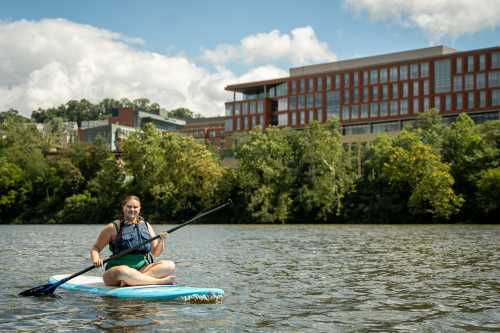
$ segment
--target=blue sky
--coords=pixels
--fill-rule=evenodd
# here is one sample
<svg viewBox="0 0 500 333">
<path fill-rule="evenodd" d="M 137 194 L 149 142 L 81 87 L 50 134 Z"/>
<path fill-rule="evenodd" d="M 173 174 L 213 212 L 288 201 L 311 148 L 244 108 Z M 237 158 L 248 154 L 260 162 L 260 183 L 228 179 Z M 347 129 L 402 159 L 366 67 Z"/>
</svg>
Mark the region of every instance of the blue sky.
<svg viewBox="0 0 500 333">
<path fill-rule="evenodd" d="M 223 114 L 223 102 L 228 98 L 223 88 L 228 84 L 286 76 L 290 67 L 399 51 L 441 44 L 464 50 L 497 46 L 500 39 L 500 0 L 423 0 L 265 1 L 255 0 L 250 2 L 224 1 L 39 1 L 18 0 L 0 3 L 0 49 L 9 51 L 0 56 L 0 110 L 16 108 L 27 115 L 36 108 L 62 104 L 71 99 L 85 98 L 98 103 L 103 97 L 130 98 L 146 97 L 168 109 L 185 106 L 205 115 Z"/>
</svg>

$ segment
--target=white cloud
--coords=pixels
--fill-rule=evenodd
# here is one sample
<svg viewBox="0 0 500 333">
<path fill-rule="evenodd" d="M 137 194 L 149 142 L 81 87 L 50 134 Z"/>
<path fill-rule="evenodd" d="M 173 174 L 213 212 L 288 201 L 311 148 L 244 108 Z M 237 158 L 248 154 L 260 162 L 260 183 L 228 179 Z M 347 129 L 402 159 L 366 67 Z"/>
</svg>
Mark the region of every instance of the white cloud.
<svg viewBox="0 0 500 333">
<path fill-rule="evenodd" d="M 337 60 L 335 54 L 330 51 L 327 44 L 318 40 L 313 29 L 308 26 L 293 29 L 290 35 L 284 34 L 277 30 L 266 33 L 260 33 L 243 38 L 238 45 L 224 44 L 220 44 L 214 49 L 202 49 L 202 58 L 208 62 L 217 65 L 223 65 L 230 61 L 242 62 L 246 64 L 259 64 L 270 61 L 285 60 L 290 62 L 294 65 L 301 65 L 312 63 Z"/>
<path fill-rule="evenodd" d="M 500 0 L 386 0 L 344 0 L 345 5 L 356 13 L 367 12 L 369 17 L 374 20 L 395 22 L 404 26 L 415 26 L 421 29 L 426 33 L 431 44 L 439 43 L 442 38 L 447 37 L 455 38 L 468 33 L 474 33 L 483 29 L 490 28 L 496 28 L 500 23 Z"/>
<path fill-rule="evenodd" d="M 184 56 L 167 56 L 156 53 L 139 51 L 131 47 L 130 43 L 143 43 L 140 39 L 126 36 L 91 26 L 79 24 L 62 19 L 45 19 L 40 21 L 28 21 L 0 22 L 0 95 L 0 110 L 15 108 L 28 117 L 32 110 L 57 106 L 71 100 L 85 98 L 95 103 L 107 97 L 118 99 L 125 97 L 131 99 L 145 97 L 168 109 L 179 107 L 187 107 L 195 112 L 208 116 L 220 115 L 224 113 L 224 103 L 232 96 L 223 90 L 225 86 L 247 80 L 264 80 L 286 75 L 286 72 L 275 67 L 265 66 L 251 70 L 240 78 L 222 66 L 212 72 L 199 66 Z"/>
</svg>

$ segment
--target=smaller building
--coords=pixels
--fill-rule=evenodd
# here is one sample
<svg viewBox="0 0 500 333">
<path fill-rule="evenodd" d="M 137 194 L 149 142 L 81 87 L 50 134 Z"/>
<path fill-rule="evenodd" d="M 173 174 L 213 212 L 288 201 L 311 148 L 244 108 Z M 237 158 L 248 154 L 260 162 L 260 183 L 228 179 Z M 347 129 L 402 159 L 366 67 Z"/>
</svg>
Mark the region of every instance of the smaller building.
<svg viewBox="0 0 500 333">
<path fill-rule="evenodd" d="M 224 131 L 225 117 L 207 117 L 205 118 L 196 118 L 187 120 L 185 127 L 181 131 L 183 134 L 191 136 L 198 140 L 198 141 L 210 146 L 212 146 L 219 150 L 224 149 L 226 142 L 225 133 Z"/>
<path fill-rule="evenodd" d="M 178 131 L 186 125 L 186 121 L 167 117 L 129 108 L 121 108 L 112 111 L 112 116 L 105 120 L 93 121 L 83 121 L 78 131 L 78 136 L 80 140 L 84 142 L 93 143 L 99 136 L 103 139 L 113 152 L 120 152 L 120 142 L 131 133 L 139 130 L 149 123 L 153 124 L 159 131 Z"/>
</svg>

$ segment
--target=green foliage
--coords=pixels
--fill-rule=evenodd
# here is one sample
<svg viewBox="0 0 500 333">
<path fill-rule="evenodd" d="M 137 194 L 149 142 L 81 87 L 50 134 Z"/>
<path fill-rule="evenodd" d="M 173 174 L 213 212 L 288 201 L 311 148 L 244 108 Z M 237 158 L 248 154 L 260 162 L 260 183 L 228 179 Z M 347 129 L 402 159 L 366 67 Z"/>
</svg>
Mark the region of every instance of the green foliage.
<svg viewBox="0 0 500 333">
<path fill-rule="evenodd" d="M 498 218 L 500 211 L 500 203 L 498 199 L 500 195 L 500 166 L 495 168 L 491 168 L 486 170 L 481 173 L 477 181 L 477 190 L 476 194 L 477 198 L 478 206 L 481 210 L 483 214 L 490 217 L 492 222 L 494 218 Z"/>
</svg>

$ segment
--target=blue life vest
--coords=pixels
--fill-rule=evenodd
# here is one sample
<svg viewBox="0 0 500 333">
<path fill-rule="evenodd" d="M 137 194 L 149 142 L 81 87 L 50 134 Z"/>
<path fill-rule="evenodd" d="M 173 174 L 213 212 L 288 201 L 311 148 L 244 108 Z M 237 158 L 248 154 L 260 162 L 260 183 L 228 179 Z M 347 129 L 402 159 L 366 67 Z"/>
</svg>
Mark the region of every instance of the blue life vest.
<svg viewBox="0 0 500 333">
<path fill-rule="evenodd" d="M 148 223 L 141 217 L 139 217 L 139 222 L 136 224 L 128 224 L 123 222 L 125 221 L 120 221 L 120 225 L 118 226 L 117 235 L 114 241 L 109 243 L 110 249 L 113 254 L 117 254 L 125 250 L 135 247 L 139 245 L 143 242 L 151 238 L 148 227 Z M 147 243 L 131 253 L 137 254 L 148 254 L 151 250 L 151 243 Z M 113 222 L 116 228 L 117 224 Z"/>
</svg>

